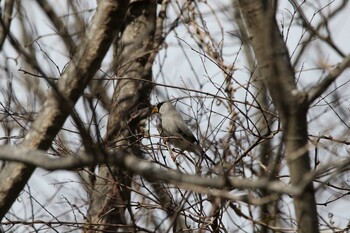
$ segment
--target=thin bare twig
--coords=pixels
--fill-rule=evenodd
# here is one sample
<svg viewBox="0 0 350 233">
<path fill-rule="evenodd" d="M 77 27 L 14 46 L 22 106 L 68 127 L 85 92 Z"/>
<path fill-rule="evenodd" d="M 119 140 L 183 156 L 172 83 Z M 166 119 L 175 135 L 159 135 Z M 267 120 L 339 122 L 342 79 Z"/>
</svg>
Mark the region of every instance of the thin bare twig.
<svg viewBox="0 0 350 233">
<path fill-rule="evenodd" d="M 350 64 L 350 55 L 347 55 L 343 60 L 343 61 L 330 71 L 328 75 L 323 79 L 321 83 L 316 86 L 313 87 L 305 93 L 307 93 L 307 100 L 309 104 L 309 105 L 316 99 L 322 95 L 326 90 L 342 73 L 345 69 L 349 68 Z"/>
</svg>

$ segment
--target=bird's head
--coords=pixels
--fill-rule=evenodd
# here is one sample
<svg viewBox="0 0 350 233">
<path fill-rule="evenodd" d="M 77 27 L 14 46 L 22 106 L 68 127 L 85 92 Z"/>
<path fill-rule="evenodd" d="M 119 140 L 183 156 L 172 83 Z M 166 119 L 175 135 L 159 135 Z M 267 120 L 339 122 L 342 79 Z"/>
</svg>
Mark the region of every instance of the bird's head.
<svg viewBox="0 0 350 233">
<path fill-rule="evenodd" d="M 164 103 L 165 102 L 162 102 L 158 103 L 159 104 L 153 106 L 151 114 L 152 112 L 152 114 L 156 113 L 160 113 L 160 110 L 162 106 Z"/>
</svg>

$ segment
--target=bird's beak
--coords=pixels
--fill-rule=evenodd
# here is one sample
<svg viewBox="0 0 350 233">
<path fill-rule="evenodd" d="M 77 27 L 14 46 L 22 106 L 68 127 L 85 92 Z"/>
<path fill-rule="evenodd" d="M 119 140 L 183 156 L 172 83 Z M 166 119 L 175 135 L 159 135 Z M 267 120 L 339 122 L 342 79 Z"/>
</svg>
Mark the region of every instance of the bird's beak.
<svg viewBox="0 0 350 233">
<path fill-rule="evenodd" d="M 151 113 L 153 114 L 154 113 L 158 113 L 159 111 L 158 107 L 156 106 L 154 106 Z"/>
</svg>

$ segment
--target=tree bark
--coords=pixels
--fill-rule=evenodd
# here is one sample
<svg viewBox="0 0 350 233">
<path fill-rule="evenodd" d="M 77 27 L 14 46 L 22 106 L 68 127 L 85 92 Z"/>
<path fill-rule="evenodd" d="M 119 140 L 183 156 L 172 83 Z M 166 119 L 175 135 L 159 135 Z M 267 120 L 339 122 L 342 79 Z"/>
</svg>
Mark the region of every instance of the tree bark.
<svg viewBox="0 0 350 233">
<path fill-rule="evenodd" d="M 57 86 L 53 84 L 54 90 L 48 95 L 47 99 L 36 120 L 35 120 L 20 146 L 26 147 L 29 149 L 35 149 L 46 150 L 51 146 L 52 142 L 64 123 L 73 107 L 85 88 L 87 84 L 99 68 L 104 57 L 121 26 L 125 16 L 127 1 L 104 0 L 100 3 L 84 42 L 79 47 L 75 55 L 65 71 L 58 81 Z M 36 167 L 29 166 L 19 163 L 6 163 L 4 168 L 0 172 L 0 219 L 2 219 L 26 184 Z"/>
<path fill-rule="evenodd" d="M 149 106 L 149 97 L 152 87 L 150 84 L 152 79 L 151 66 L 146 69 L 146 64 L 153 48 L 153 41 L 156 24 L 156 13 L 157 3 L 153 0 L 147 0 L 143 1 L 132 1 L 129 6 L 122 33 L 120 37 L 114 44 L 114 62 L 116 77 L 121 78 L 117 83 L 114 92 L 107 127 L 107 133 L 104 141 L 109 149 L 125 150 L 139 157 L 141 156 L 141 142 L 142 134 L 141 130 L 145 122 L 145 115 L 138 115 Z M 112 230 L 116 232 L 116 227 L 110 224 L 121 224 L 121 229 L 125 230 L 128 226 L 127 217 L 127 213 L 131 218 L 131 222 L 134 222 L 130 205 L 130 201 L 132 174 L 117 166 L 99 166 L 99 173 L 96 177 L 93 190 L 91 194 L 91 201 L 88 213 L 91 232 Z"/>
<path fill-rule="evenodd" d="M 238 0 L 239 6 L 250 34 L 250 40 L 256 56 L 262 77 L 266 84 L 277 110 L 284 129 L 284 141 L 286 148 L 286 155 L 290 172 L 291 183 L 294 186 L 298 185 L 304 175 L 310 171 L 310 164 L 307 146 L 307 102 L 305 94 L 298 91 L 296 86 L 294 74 L 287 49 L 282 37 L 279 31 L 275 16 L 274 8 L 270 5 L 270 1 L 262 1 L 258 0 L 252 1 L 242 0 Z M 298 228 L 298 232 L 309 233 L 314 232 L 318 232 L 318 222 L 316 205 L 315 201 L 313 184 L 309 183 L 301 196 L 293 196 Z"/>
</svg>

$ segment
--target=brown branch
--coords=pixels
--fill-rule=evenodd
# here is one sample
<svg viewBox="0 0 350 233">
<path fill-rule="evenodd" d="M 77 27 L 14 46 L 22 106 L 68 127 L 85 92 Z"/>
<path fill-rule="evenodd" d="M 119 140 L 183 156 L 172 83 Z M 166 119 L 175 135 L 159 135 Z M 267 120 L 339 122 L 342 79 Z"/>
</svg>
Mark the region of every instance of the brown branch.
<svg viewBox="0 0 350 233">
<path fill-rule="evenodd" d="M 56 28 L 58 35 L 60 35 L 64 43 L 68 49 L 70 54 L 72 55 L 76 52 L 76 47 L 75 43 L 73 39 L 70 35 L 68 31 L 67 27 L 64 23 L 57 15 L 51 5 L 45 0 L 37 0 L 38 3 L 45 13 L 46 15 L 54 26 Z"/>
<path fill-rule="evenodd" d="M 164 168 L 154 163 L 137 157 L 133 155 L 120 151 L 110 152 L 107 156 L 100 154 L 95 157 L 85 153 L 79 153 L 73 156 L 59 158 L 49 157 L 43 150 L 32 150 L 24 147 L 4 146 L 0 146 L 0 160 L 19 162 L 49 170 L 73 170 L 96 164 L 108 164 L 123 167 L 134 173 L 142 176 L 147 180 L 152 182 L 156 181 L 160 181 L 177 185 L 181 185 L 188 189 L 195 190 L 201 187 L 208 187 L 216 189 L 232 188 L 243 189 L 265 189 L 280 194 L 299 195 L 301 191 L 297 188 L 292 188 L 278 181 L 270 181 L 264 178 L 256 180 L 247 179 L 229 178 L 221 176 L 213 178 L 202 177 L 195 175 L 184 174 L 168 168 Z M 207 190 L 208 194 L 219 196 L 239 201 L 248 201 L 245 196 L 240 197 L 226 193 L 220 193 L 214 190 L 211 191 Z"/>
<path fill-rule="evenodd" d="M 53 140 L 59 131 L 70 113 L 66 107 L 66 103 L 59 100 L 66 99 L 73 104 L 77 101 L 87 84 L 92 78 L 98 69 L 104 57 L 122 24 L 125 14 L 128 1 L 122 1 L 107 0 L 101 1 L 86 36 L 86 40 L 80 45 L 77 52 L 58 81 L 57 85 L 58 93 L 54 92 L 48 95 L 47 99 L 37 118 L 26 135 L 24 140 L 21 145 L 30 149 L 35 149 L 46 150 L 50 147 Z M 7 163 L 4 168 L 0 171 L 0 220 L 5 215 L 27 182 L 33 172 L 35 167 L 17 163 Z"/>
<path fill-rule="evenodd" d="M 266 84 L 275 106 L 278 111 L 282 125 L 284 129 L 283 136 L 286 149 L 286 158 L 290 173 L 290 177 L 293 187 L 298 187 L 305 174 L 311 171 L 310 160 L 308 150 L 303 150 L 302 154 L 296 158 L 292 155 L 307 147 L 308 140 L 307 129 L 307 109 L 308 105 L 306 95 L 297 89 L 294 71 L 291 65 L 288 50 L 277 25 L 274 8 L 269 1 L 249 0 L 237 0 L 248 30 L 250 34 L 251 42 L 258 64 L 260 72 Z M 318 220 L 315 197 L 315 191 L 312 183 L 310 181 L 305 188 L 302 195 L 293 196 L 294 205 L 299 232 L 318 232 Z"/>
<path fill-rule="evenodd" d="M 321 83 L 316 86 L 312 87 L 311 89 L 307 91 L 307 100 L 309 104 L 309 105 L 316 99 L 321 96 L 334 81 L 341 75 L 344 70 L 350 67 L 350 55 L 347 55 L 340 64 L 338 64 L 335 68 L 331 70 L 327 76 L 321 81 Z"/>
<path fill-rule="evenodd" d="M 59 226 L 65 226 L 70 227 L 73 229 L 85 230 L 88 229 L 90 224 L 89 225 L 85 222 L 73 221 L 61 221 L 63 220 L 55 221 L 39 220 L 27 221 L 16 221 L 10 220 L 2 222 L 0 227 L 2 226 L 9 225 L 13 226 L 18 225 L 27 225 L 32 226 L 35 224 L 40 224 L 45 225 L 49 228 L 45 230 L 52 229 L 56 232 L 59 232 L 55 229 Z M 147 232 L 152 233 L 155 231 L 150 231 L 147 229 L 140 226 L 135 225 L 134 227 L 137 232 Z M 115 227 L 122 228 L 127 228 L 130 226 L 126 226 L 121 224 L 111 224 L 108 226 L 112 227 L 117 228 Z M 105 225 L 102 223 L 95 223 L 92 225 L 98 226 Z"/>
<path fill-rule="evenodd" d="M 306 47 L 310 45 L 314 38 L 314 34 L 310 33 L 312 34 L 309 33 L 307 37 L 303 41 L 299 40 L 301 41 L 297 44 L 301 45 L 300 51 L 296 56 L 293 63 L 293 67 L 296 67 L 302 57 L 303 54 L 307 51 Z M 347 4 L 350 2 L 347 0 L 342 0 L 344 1 L 340 4 L 328 14 L 328 21 L 333 18 L 341 11 L 345 9 L 347 9 Z M 316 32 L 320 31 L 321 28 L 327 25 L 327 21 L 323 20 L 316 26 L 312 27 Z M 294 51 L 291 55 L 292 58 L 294 53 Z M 301 40 L 303 37 L 302 35 L 302 37 Z"/>
<path fill-rule="evenodd" d="M 303 11 L 299 5 L 295 0 L 291 0 L 293 1 L 290 1 L 297 10 L 299 13 L 301 19 L 305 27 L 312 35 L 316 36 L 320 39 L 325 42 L 337 52 L 341 57 L 345 57 L 345 54 L 342 52 L 338 46 L 336 46 L 332 39 L 330 35 L 326 36 L 321 35 L 318 31 L 314 29 L 314 28 L 308 21 Z M 329 4 L 331 4 L 330 2 Z"/>
<path fill-rule="evenodd" d="M 2 47 L 4 42 L 7 35 L 8 29 L 9 29 L 12 18 L 12 13 L 14 6 L 15 1 L 11 0 L 6 0 L 4 4 L 4 12 L 3 16 L 1 15 L 3 18 L 0 19 L 2 22 L 1 21 L 0 32 L 0 50 L 2 50 Z M 1 13 L 2 15 L 2 12 Z"/>
<path fill-rule="evenodd" d="M 131 154 L 135 154 L 141 157 L 140 142 L 140 128 L 144 126 L 143 118 L 138 115 L 140 110 L 149 105 L 149 98 L 152 86 L 143 80 L 151 81 L 152 77 L 152 65 L 147 66 L 147 62 L 150 55 L 154 51 L 152 47 L 156 25 L 156 20 L 157 4 L 155 0 L 144 0 L 140 1 L 131 1 L 123 25 L 123 29 L 120 35 L 113 45 L 113 68 L 118 76 L 125 78 L 116 82 L 108 117 L 107 132 L 104 138 L 107 147 L 127 150 Z M 130 206 L 125 203 L 130 203 L 131 193 L 132 174 L 120 167 L 108 164 L 105 166 L 100 166 L 91 195 L 91 202 L 88 211 L 88 216 L 87 221 L 92 223 L 99 222 L 103 222 L 107 224 L 118 223 L 127 225 L 130 222 L 135 225 L 135 220 Z M 103 227 L 95 228 L 93 224 L 89 232 L 104 231 L 115 231 L 115 228 Z M 126 79 L 132 76 L 135 80 Z M 116 206 L 111 211 L 110 206 Z M 129 217 L 126 216 L 128 211 Z M 152 60 L 149 64 L 153 64 Z"/>
</svg>

